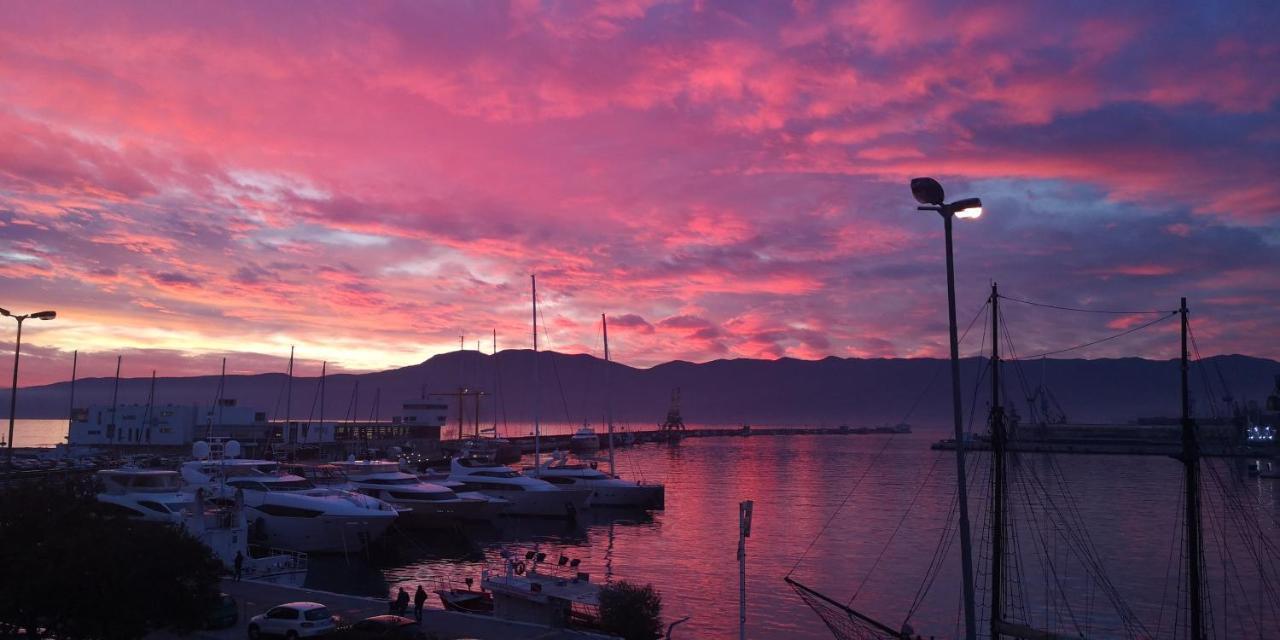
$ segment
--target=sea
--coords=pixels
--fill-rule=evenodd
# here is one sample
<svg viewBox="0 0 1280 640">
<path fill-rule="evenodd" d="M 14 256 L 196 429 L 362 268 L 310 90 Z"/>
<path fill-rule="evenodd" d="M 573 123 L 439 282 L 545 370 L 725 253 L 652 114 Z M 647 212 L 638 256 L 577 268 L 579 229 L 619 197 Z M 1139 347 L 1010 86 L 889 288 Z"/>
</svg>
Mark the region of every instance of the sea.
<svg viewBox="0 0 1280 640">
<path fill-rule="evenodd" d="M 896 630 L 906 624 L 924 637 L 963 638 L 959 547 L 955 533 L 955 453 L 929 448 L 946 431 L 920 430 L 910 434 L 689 437 L 678 444 L 646 444 L 617 450 L 618 472 L 628 478 L 666 485 L 666 506 L 660 512 L 590 509 L 576 521 L 507 518 L 455 532 L 392 531 L 366 553 L 312 557 L 308 588 L 384 598 L 400 587 L 433 590 L 500 568 L 503 550 L 521 555 L 530 550 L 577 560 L 593 581 L 620 580 L 654 585 L 662 595 L 664 621 L 677 622 L 672 638 L 730 638 L 739 633 L 739 504 L 750 499 L 754 510 L 745 547 L 747 636 L 760 639 L 832 638 L 823 620 L 784 579 L 788 577 Z M 1018 454 L 1010 461 L 1008 595 L 1012 616 L 1035 626 L 1088 637 L 1170 637 L 1187 622 L 1179 576 L 1183 570 L 1182 463 L 1163 456 Z M 1213 627 L 1219 637 L 1280 637 L 1280 612 L 1274 607 L 1280 537 L 1280 480 L 1250 476 L 1244 460 L 1212 459 L 1203 464 L 1205 553 Z M 970 453 L 968 471 L 979 602 L 985 602 L 990 580 L 990 459 L 983 453 Z M 21 447 L 60 442 L 66 421 L 20 421 L 15 444 Z"/>
</svg>

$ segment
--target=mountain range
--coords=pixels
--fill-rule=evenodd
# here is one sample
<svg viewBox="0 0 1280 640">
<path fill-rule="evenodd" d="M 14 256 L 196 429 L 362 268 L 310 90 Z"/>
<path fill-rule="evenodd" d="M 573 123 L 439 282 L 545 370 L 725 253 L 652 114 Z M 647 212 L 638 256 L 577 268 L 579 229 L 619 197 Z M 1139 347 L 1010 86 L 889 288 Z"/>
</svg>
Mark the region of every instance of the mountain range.
<svg viewBox="0 0 1280 640">
<path fill-rule="evenodd" d="M 907 421 L 920 429 L 950 425 L 950 383 L 946 359 L 867 359 L 830 357 L 820 360 L 729 359 L 700 363 L 675 361 L 643 369 L 603 361 L 592 356 L 539 352 L 536 362 L 531 350 L 509 350 L 493 355 L 468 350 L 441 354 L 415 365 L 380 372 L 330 375 L 325 380 L 324 418 L 385 419 L 399 414 L 404 401 L 465 386 L 488 392 L 481 404 L 481 423 L 492 423 L 495 409 L 501 422 L 530 423 L 536 410 L 545 424 L 601 423 L 608 389 L 617 422 L 648 426 L 663 421 L 677 387 L 685 421 L 690 424 L 800 424 L 870 426 Z M 1025 417 L 1028 396 L 1043 384 L 1071 422 L 1124 422 L 1143 417 L 1177 415 L 1179 408 L 1179 364 L 1176 360 L 1120 359 L 1054 359 L 1005 365 L 1005 395 Z M 1224 411 L 1224 397 L 1263 403 L 1280 375 L 1280 362 L 1238 355 L 1210 357 L 1192 364 L 1190 387 L 1198 416 Z M 269 417 L 302 419 L 319 417 L 319 377 L 294 377 L 290 386 L 284 373 L 227 376 L 225 397 L 266 412 Z M 19 389 L 19 418 L 63 418 L 71 405 L 69 382 Z M 156 379 L 156 404 L 211 404 L 216 397 L 219 377 L 211 376 Z M 987 360 L 969 357 L 960 362 L 965 412 L 981 423 L 990 393 L 985 380 Z M 75 406 L 111 404 L 114 380 L 109 377 L 76 380 Z M 119 404 L 147 403 L 150 378 L 120 379 L 118 395 Z M 457 416 L 456 398 L 441 397 L 450 404 L 450 416 Z M 468 400 L 468 416 L 475 410 Z"/>
</svg>

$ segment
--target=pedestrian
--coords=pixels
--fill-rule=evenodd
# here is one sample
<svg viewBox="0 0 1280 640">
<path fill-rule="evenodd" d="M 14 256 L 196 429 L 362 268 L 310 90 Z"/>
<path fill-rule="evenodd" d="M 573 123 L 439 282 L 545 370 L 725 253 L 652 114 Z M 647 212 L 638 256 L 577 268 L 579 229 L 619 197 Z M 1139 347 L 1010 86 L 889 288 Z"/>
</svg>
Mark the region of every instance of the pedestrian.
<svg viewBox="0 0 1280 640">
<path fill-rule="evenodd" d="M 423 616 L 423 607 L 428 597 L 426 592 L 421 585 L 418 585 L 414 598 L 414 607 L 415 617 L 418 622 L 421 623 Z"/>
<path fill-rule="evenodd" d="M 240 581 L 242 574 L 243 565 L 244 561 L 244 557 L 241 551 L 238 549 L 234 559 L 234 577 L 235 581 Z"/>
<path fill-rule="evenodd" d="M 410 600 L 410 597 L 407 591 L 402 587 L 400 587 L 396 600 L 396 615 L 404 616 L 407 612 Z"/>
</svg>

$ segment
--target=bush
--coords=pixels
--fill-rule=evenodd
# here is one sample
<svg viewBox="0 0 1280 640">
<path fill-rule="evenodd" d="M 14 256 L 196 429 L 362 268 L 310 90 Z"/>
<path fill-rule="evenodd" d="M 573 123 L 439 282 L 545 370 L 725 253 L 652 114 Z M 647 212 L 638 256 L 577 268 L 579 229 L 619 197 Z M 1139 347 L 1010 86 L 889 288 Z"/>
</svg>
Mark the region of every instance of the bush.
<svg viewBox="0 0 1280 640">
<path fill-rule="evenodd" d="M 20 626 L 63 638 L 99 638 L 107 640 L 142 637 L 152 630 L 166 628 L 185 632 L 199 627 L 217 598 L 222 566 L 202 544 L 178 528 L 108 515 L 94 498 L 92 489 L 83 485 L 30 483 L 0 489 L 0 622 Z"/>
<path fill-rule="evenodd" d="M 604 631 L 620 636 L 627 640 L 653 640 L 662 636 L 661 597 L 651 583 L 641 586 L 624 581 L 620 581 L 602 587 L 599 595 L 601 626 Z"/>
</svg>

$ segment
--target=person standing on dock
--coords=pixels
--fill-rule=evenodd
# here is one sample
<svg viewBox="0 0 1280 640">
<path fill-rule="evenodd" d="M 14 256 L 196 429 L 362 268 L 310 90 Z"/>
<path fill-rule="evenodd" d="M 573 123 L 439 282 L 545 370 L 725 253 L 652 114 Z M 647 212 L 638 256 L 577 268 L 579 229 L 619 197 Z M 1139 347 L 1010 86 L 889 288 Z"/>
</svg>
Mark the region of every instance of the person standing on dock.
<svg viewBox="0 0 1280 640">
<path fill-rule="evenodd" d="M 418 585 L 414 598 L 414 607 L 415 619 L 420 623 L 422 622 L 423 614 L 423 609 L 425 602 L 428 598 L 427 593 L 421 585 Z"/>
<path fill-rule="evenodd" d="M 408 609 L 410 598 L 407 592 L 403 587 L 400 587 L 395 603 L 395 615 L 404 616 Z"/>
<path fill-rule="evenodd" d="M 234 578 L 236 582 L 241 580 L 244 557 L 241 551 L 237 550 L 234 560 Z"/>
</svg>

